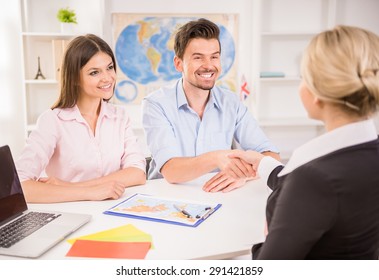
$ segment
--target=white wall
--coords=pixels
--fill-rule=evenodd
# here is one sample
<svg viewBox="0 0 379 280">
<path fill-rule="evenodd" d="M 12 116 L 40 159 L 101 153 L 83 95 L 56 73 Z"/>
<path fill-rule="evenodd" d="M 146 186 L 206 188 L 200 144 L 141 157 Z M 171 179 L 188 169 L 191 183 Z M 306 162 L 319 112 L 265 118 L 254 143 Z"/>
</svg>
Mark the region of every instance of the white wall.
<svg viewBox="0 0 379 280">
<path fill-rule="evenodd" d="M 74 26 L 74 31 L 80 33 L 93 33 L 101 35 L 102 21 L 102 4 L 101 6 L 102 0 L 35 0 L 21 0 L 26 2 L 28 12 L 28 16 L 32 19 L 26 27 L 24 31 L 33 32 L 43 32 L 60 33 L 60 23 L 56 17 L 57 12 L 60 8 L 64 8 L 68 7 L 76 12 L 76 16 L 78 24 Z M 19 0 L 12 0 L 15 1 L 21 1 Z"/>
<path fill-rule="evenodd" d="M 22 90 L 21 51 L 21 25 L 19 13 L 19 1 L 9 1 L 1 0 L 0 2 L 3 12 L 0 18 L 0 83 L 1 87 L 0 92 L 0 146 L 8 144 L 15 156 L 18 156 L 24 144 L 25 127 L 23 123 L 24 117 L 24 111 L 22 101 Z"/>
</svg>

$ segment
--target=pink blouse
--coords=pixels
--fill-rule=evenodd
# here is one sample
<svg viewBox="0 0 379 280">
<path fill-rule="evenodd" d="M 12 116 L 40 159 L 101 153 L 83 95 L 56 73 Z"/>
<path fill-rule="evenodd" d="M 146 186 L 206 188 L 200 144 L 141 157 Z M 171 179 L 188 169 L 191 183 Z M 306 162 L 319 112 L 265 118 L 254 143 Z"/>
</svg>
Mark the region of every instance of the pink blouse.
<svg viewBox="0 0 379 280">
<path fill-rule="evenodd" d="M 98 178 L 128 167 L 134 167 L 139 168 L 145 172 L 145 157 L 132 130 L 130 120 L 124 107 L 113 105 L 103 101 L 101 105 L 101 109 L 96 126 L 95 136 L 89 126 L 82 116 L 77 106 L 72 108 L 48 110 L 38 118 L 36 129 L 31 132 L 24 149 L 16 163 L 18 173 L 21 181 L 30 180 L 36 180 L 45 173 L 50 177 L 55 177 L 64 181 L 77 182 Z"/>
</svg>

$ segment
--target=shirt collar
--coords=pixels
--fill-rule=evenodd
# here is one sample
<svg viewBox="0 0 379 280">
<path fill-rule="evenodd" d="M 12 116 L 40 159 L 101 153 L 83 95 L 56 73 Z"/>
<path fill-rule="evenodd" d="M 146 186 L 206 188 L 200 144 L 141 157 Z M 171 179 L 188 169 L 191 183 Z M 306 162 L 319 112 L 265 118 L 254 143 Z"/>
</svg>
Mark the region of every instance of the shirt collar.
<svg viewBox="0 0 379 280">
<path fill-rule="evenodd" d="M 315 159 L 343 148 L 356 145 L 375 140 L 378 137 L 374 123 L 371 119 L 363 121 L 352 123 L 341 127 L 326 133 L 312 140 L 296 149 L 293 153 L 289 161 L 283 170 L 278 175 L 279 177 L 290 173 L 297 168 Z"/>
<path fill-rule="evenodd" d="M 108 118 L 116 118 L 117 116 L 116 108 L 108 103 L 107 101 L 102 100 L 101 103 L 101 108 L 99 116 L 100 117 L 104 116 Z"/>
<path fill-rule="evenodd" d="M 185 105 L 188 107 L 190 107 L 189 106 L 183 87 L 183 78 L 179 79 L 176 85 L 177 99 L 177 107 L 178 109 Z M 209 104 L 213 104 L 215 107 L 220 108 L 218 100 L 218 95 L 220 94 L 220 90 L 216 87 L 211 88 L 210 97 L 208 101 L 207 106 L 209 106 Z"/>
<path fill-rule="evenodd" d="M 183 82 L 183 79 L 179 79 L 176 85 L 177 101 L 177 107 L 178 109 L 185 105 L 187 105 L 187 107 L 189 107 L 186 96 L 185 95 L 182 82 Z"/>
<path fill-rule="evenodd" d="M 71 108 L 59 108 L 55 109 L 58 110 L 57 116 L 61 119 L 66 121 L 75 120 L 81 122 L 85 121 L 81 114 L 79 109 L 75 103 L 75 106 Z M 103 117 L 114 118 L 116 117 L 116 113 L 115 108 L 111 107 L 106 101 L 102 100 L 101 103 L 101 107 L 99 116 L 100 120 Z"/>
<path fill-rule="evenodd" d="M 222 94 L 223 94 L 219 87 L 214 86 L 211 90 L 210 98 L 208 103 L 211 103 L 216 107 L 220 109 L 221 108 L 220 103 L 221 103 L 220 100 Z"/>
</svg>

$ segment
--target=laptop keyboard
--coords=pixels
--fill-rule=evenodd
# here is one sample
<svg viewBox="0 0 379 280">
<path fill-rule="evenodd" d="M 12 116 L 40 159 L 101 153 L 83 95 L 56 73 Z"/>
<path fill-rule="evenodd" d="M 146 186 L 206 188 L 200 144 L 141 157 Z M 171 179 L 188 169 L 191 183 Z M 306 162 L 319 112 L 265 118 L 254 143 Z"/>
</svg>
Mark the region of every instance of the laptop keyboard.
<svg viewBox="0 0 379 280">
<path fill-rule="evenodd" d="M 30 212 L 25 215 L 10 223 L 4 227 L 0 229 L 0 247 L 4 248 L 8 248 L 45 225 L 52 221 L 56 218 L 60 216 L 60 214 L 45 213 L 39 212 Z"/>
</svg>

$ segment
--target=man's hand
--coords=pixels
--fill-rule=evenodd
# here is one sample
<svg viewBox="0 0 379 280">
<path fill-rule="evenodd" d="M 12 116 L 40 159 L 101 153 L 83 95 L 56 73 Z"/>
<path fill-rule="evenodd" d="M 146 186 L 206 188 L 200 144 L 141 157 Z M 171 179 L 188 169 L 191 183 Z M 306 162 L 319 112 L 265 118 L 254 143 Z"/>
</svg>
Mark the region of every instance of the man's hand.
<svg viewBox="0 0 379 280">
<path fill-rule="evenodd" d="M 255 172 L 259 169 L 258 168 L 260 162 L 265 155 L 262 154 L 255 151 L 250 151 L 252 150 L 246 151 L 236 150 L 232 152 L 234 153 L 230 153 L 229 157 L 234 159 L 238 159 L 242 160 L 250 165 Z"/>
<path fill-rule="evenodd" d="M 221 171 L 218 173 L 209 180 L 207 181 L 203 187 L 203 190 L 207 192 L 228 192 L 238 188 L 242 186 L 246 183 L 247 179 L 248 178 L 236 179 L 230 176 L 223 171 Z M 251 177 L 248 179 L 252 179 L 255 177 Z"/>
<path fill-rule="evenodd" d="M 230 157 L 230 155 L 235 151 L 233 150 L 229 150 L 225 151 L 219 151 L 217 152 L 217 156 L 218 168 L 226 174 L 235 179 L 247 178 L 255 175 L 252 165 L 243 160 L 243 159 L 235 157 L 235 158 Z"/>
</svg>

